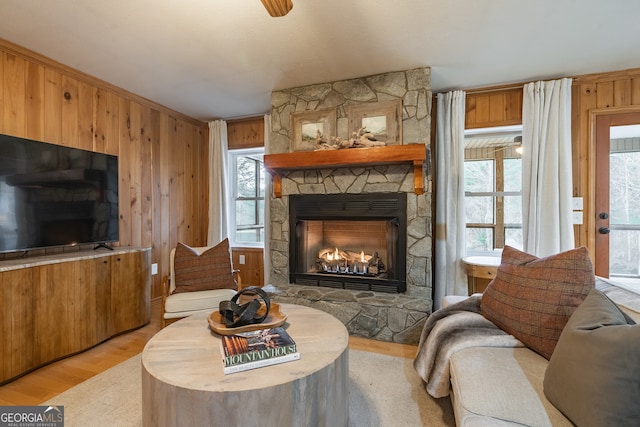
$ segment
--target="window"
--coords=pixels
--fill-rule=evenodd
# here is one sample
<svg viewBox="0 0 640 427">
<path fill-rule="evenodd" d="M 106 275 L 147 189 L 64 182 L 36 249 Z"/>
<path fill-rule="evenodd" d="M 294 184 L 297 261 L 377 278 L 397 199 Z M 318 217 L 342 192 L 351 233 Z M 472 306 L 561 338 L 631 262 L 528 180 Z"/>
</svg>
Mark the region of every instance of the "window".
<svg viewBox="0 0 640 427">
<path fill-rule="evenodd" d="M 231 233 L 229 237 L 231 246 L 253 246 L 262 247 L 264 242 L 265 176 L 263 157 L 264 153 L 264 148 L 254 149 L 229 150 L 229 175 L 231 204 L 230 227 Z"/>
<path fill-rule="evenodd" d="M 467 255 L 481 255 L 501 249 L 506 245 L 522 249 L 522 162 L 518 150 L 521 145 L 521 126 L 511 127 L 477 129 L 465 131 L 465 160 L 464 164 L 466 233 Z"/>
</svg>

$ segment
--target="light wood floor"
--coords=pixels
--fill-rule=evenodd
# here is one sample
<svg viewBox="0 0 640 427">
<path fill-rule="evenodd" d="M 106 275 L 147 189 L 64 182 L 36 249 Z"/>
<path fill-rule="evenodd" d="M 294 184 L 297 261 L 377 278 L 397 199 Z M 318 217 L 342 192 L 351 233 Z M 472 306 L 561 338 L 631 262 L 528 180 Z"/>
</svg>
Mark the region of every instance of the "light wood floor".
<svg viewBox="0 0 640 427">
<path fill-rule="evenodd" d="M 12 382 L 0 387 L 0 405 L 37 405 L 98 374 L 134 356 L 142 351 L 146 343 L 154 334 L 160 330 L 160 301 L 155 299 L 152 303 L 152 318 L 151 323 L 137 330 L 115 337 L 100 345 L 77 355 L 64 359 L 41 368 Z M 417 346 L 391 343 L 350 336 L 349 345 L 351 349 L 374 352 L 398 357 L 413 358 L 417 350 Z"/>
</svg>

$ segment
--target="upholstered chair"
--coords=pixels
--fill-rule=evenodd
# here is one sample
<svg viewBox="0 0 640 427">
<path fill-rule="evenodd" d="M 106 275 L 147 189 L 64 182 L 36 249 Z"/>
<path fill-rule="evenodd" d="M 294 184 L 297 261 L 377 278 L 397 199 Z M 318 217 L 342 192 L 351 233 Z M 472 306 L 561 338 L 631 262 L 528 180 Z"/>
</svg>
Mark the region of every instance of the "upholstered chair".
<svg viewBox="0 0 640 427">
<path fill-rule="evenodd" d="M 240 279 L 239 271 L 233 269 L 228 238 L 214 246 L 202 247 L 190 247 L 180 242 L 170 253 L 170 275 L 163 278 L 162 287 L 162 312 L 161 323 L 162 327 L 174 321 L 197 313 L 212 312 L 218 309 L 220 301 L 231 299 L 237 292 Z"/>
</svg>

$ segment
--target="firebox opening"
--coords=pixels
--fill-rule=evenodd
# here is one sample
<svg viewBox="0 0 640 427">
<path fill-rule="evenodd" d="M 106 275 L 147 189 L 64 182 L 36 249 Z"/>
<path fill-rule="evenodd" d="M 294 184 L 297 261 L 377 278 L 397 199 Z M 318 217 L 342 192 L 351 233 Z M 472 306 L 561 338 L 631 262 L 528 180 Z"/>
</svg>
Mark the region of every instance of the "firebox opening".
<svg viewBox="0 0 640 427">
<path fill-rule="evenodd" d="M 406 194 L 377 195 L 310 195 L 291 197 L 290 202 L 291 239 L 290 252 L 290 283 L 339 288 L 388 292 L 404 292 L 406 288 L 405 266 L 406 260 Z"/>
</svg>

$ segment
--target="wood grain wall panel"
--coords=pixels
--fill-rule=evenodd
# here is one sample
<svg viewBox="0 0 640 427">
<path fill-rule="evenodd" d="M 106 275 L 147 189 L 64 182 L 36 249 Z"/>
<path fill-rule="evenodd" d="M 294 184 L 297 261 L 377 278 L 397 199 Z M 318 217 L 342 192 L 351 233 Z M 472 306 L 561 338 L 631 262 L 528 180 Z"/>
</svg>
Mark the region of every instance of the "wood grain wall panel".
<svg viewBox="0 0 640 427">
<path fill-rule="evenodd" d="M 26 94 L 25 73 L 25 60 L 7 53 L 4 57 L 4 78 L 3 82 L 4 90 L 4 109 L 3 113 L 4 128 L 3 133 L 15 136 L 26 135 L 25 128 L 26 120 L 24 107 Z"/>
<path fill-rule="evenodd" d="M 263 116 L 245 119 L 229 121 L 227 124 L 228 144 L 229 149 L 241 149 L 263 147 L 264 145 L 264 121 Z"/>
<path fill-rule="evenodd" d="M 631 83 L 630 79 L 623 79 L 614 81 L 613 100 L 613 106 L 620 107 L 630 105 L 631 95 Z"/>
<path fill-rule="evenodd" d="M 5 128 L 4 121 L 4 113 L 5 109 L 4 105 L 5 89 L 4 91 L 5 82 L 4 84 L 5 79 L 4 77 L 5 73 L 4 71 L 6 59 L 5 61 L 5 55 L 0 49 L 0 129 L 4 132 Z"/>
<path fill-rule="evenodd" d="M 258 286 L 262 287 L 264 285 L 263 254 L 262 248 L 232 248 L 232 261 L 234 268 L 240 271 L 241 283 L 241 287 L 254 286 Z M 244 264 L 240 264 L 240 256 L 244 255 Z"/>
<path fill-rule="evenodd" d="M 50 68 L 45 68 L 44 77 L 44 118 L 43 141 L 58 144 L 62 144 L 62 102 L 63 98 L 62 83 L 62 77 L 60 73 Z"/>
<path fill-rule="evenodd" d="M 3 40 L 0 40 L 0 133 L 106 153 L 119 156 L 120 224 L 120 240 L 115 246 L 140 246 L 152 248 L 152 262 L 158 263 L 159 275 L 153 276 L 152 297 L 160 297 L 160 278 L 169 272 L 168 262 L 169 250 L 179 241 L 194 245 L 204 244 L 206 239 L 208 199 L 207 189 L 208 135 L 207 124 L 188 117 Z M 36 253 L 50 254 L 60 250 L 47 250 Z"/>
<path fill-rule="evenodd" d="M 631 95 L 631 105 L 640 105 L 640 77 L 636 77 L 631 79 L 631 89 L 630 87 Z"/>
<path fill-rule="evenodd" d="M 466 97 L 465 129 L 470 129 L 513 125 L 522 124 L 522 86 L 516 88 L 492 89 L 485 92 L 481 91 L 475 92 L 471 91 L 467 92 Z"/>
<path fill-rule="evenodd" d="M 26 134 L 28 138 L 40 141 L 44 141 L 44 117 L 45 111 L 43 107 L 44 99 L 44 67 L 30 62 L 26 62 L 26 106 L 25 110 L 26 126 Z"/>
<path fill-rule="evenodd" d="M 61 145 L 73 147 L 78 147 L 78 83 L 76 79 L 67 76 L 63 74 L 62 79 L 63 102 L 62 103 L 62 136 Z"/>
</svg>

